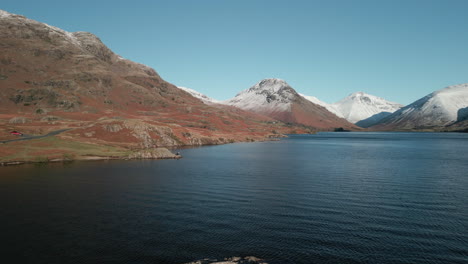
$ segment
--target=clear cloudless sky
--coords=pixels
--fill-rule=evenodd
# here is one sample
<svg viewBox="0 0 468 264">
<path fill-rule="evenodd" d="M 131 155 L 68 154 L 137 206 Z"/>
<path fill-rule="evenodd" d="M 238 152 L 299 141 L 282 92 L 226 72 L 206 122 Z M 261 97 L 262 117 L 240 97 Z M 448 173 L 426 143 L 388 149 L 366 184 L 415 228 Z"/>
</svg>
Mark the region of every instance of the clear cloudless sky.
<svg viewBox="0 0 468 264">
<path fill-rule="evenodd" d="M 192 88 L 214 98 L 222 100 L 230 98 L 264 78 L 282 78 L 299 92 L 317 97 L 328 103 L 337 101 L 353 92 L 362 91 L 404 104 L 408 104 L 434 91 L 450 85 L 468 82 L 468 0 L 290 0 L 286 1 L 266 0 L 135 0 L 131 1 L 105 0 L 56 1 L 52 0 L 2 1 L 0 9 L 14 13 L 70 31 L 88 31 L 95 34 L 116 53 L 128 59 L 151 66 L 166 80 L 176 85 Z"/>
</svg>

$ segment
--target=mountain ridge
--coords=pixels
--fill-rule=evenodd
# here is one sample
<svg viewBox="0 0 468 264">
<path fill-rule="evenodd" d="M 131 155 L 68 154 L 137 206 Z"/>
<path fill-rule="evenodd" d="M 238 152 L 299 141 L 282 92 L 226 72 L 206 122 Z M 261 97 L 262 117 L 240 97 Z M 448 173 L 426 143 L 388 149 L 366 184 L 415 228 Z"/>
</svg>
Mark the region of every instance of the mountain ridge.
<svg viewBox="0 0 468 264">
<path fill-rule="evenodd" d="M 372 127 L 374 129 L 395 129 L 399 130 L 424 129 L 438 129 L 451 126 L 468 118 L 468 89 L 468 83 L 452 85 L 433 92 L 404 107 L 392 114 L 382 119 L 379 123 Z"/>
</svg>

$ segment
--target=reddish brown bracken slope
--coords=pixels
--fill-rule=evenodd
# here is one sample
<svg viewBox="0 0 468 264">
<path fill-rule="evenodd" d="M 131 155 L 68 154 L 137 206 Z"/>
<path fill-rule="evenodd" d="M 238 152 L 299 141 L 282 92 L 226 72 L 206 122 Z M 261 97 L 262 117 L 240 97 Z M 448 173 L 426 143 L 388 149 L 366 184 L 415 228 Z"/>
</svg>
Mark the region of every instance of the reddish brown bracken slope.
<svg viewBox="0 0 468 264">
<path fill-rule="evenodd" d="M 81 142 L 116 145 L 131 148 L 145 148 L 157 146 L 171 146 L 213 144 L 264 139 L 279 133 L 306 132 L 310 129 L 285 125 L 270 118 L 231 107 L 217 107 L 209 106 L 164 80 L 151 68 L 122 58 L 111 51 L 95 35 L 85 32 L 70 33 L 48 25 L 0 10 L 0 140 L 11 138 L 9 130 L 20 130 L 24 133 L 33 134 L 41 134 L 63 128 L 73 128 L 59 137 Z"/>
</svg>

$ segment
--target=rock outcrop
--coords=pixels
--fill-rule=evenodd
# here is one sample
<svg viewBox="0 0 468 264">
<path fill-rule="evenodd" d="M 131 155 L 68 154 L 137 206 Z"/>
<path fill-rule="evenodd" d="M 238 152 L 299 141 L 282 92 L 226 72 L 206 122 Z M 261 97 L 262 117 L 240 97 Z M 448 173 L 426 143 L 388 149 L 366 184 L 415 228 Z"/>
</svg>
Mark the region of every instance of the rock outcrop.
<svg viewBox="0 0 468 264">
<path fill-rule="evenodd" d="M 194 262 L 186 263 L 187 264 L 268 264 L 268 263 L 261 259 L 252 256 L 248 256 L 249 257 L 234 257 L 223 259 L 225 260 L 207 259 L 199 260 Z"/>
<path fill-rule="evenodd" d="M 165 148 L 156 148 L 154 149 L 149 149 L 137 151 L 133 153 L 128 156 L 129 159 L 176 159 L 181 158 L 181 156 L 176 154 L 173 154 L 172 152 Z"/>
</svg>

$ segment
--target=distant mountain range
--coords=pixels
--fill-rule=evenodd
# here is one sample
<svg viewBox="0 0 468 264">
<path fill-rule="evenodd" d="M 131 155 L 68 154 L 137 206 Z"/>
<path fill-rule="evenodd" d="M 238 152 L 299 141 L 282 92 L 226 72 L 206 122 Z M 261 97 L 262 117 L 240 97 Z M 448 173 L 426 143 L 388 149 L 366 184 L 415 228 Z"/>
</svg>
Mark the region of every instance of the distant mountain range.
<svg viewBox="0 0 468 264">
<path fill-rule="evenodd" d="M 230 105 L 246 110 L 269 116 L 278 120 L 316 126 L 318 125 L 317 120 L 298 118 L 298 113 L 293 111 L 297 109 L 299 104 L 303 107 L 308 104 L 310 112 L 306 115 L 312 118 L 315 115 L 320 116 L 319 120 L 333 120 L 332 127 L 342 126 L 351 128 L 350 124 L 344 123 L 342 118 L 361 127 L 368 127 L 378 122 L 382 118 L 403 107 L 403 105 L 387 101 L 382 98 L 371 95 L 361 92 L 354 93 L 334 104 L 329 104 L 322 101 L 315 97 L 299 94 L 283 80 L 271 78 L 263 80 L 246 90 L 241 92 L 233 98 L 225 101 L 219 101 L 188 88 L 178 87 L 189 92 L 194 96 L 209 104 L 214 103 Z M 313 107 L 310 103 L 304 102 L 303 98 L 312 103 Z M 335 115 L 330 117 L 329 112 Z M 328 112 L 323 110 L 324 107 Z"/>
<path fill-rule="evenodd" d="M 112 51 L 96 36 L 87 32 L 68 32 L 52 26 L 0 10 L 0 139 L 7 140 L 13 130 L 28 134 L 42 134 L 60 129 L 71 128 L 59 136 L 70 140 L 92 144 L 117 146 L 131 149 L 167 146 L 218 144 L 240 141 L 260 140 L 283 133 L 302 133 L 316 131 L 332 131 L 337 128 L 353 130 L 363 130 L 357 126 L 378 130 L 464 130 L 468 127 L 467 114 L 467 84 L 451 86 L 431 94 L 401 109 L 401 105 L 361 92 L 353 94 L 334 104 L 327 104 L 314 97 L 301 95 L 282 79 L 264 79 L 227 101 L 218 101 L 188 88 L 178 88 L 162 79 L 156 71 L 149 67 L 123 58 Z"/>
<path fill-rule="evenodd" d="M 288 84 L 283 80 L 271 78 L 273 79 L 265 79 L 259 82 L 250 88 L 239 93 L 233 98 L 223 102 L 225 104 L 237 107 L 242 109 L 271 117 L 280 121 L 327 129 L 341 127 L 352 129 L 356 127 L 345 120 L 333 114 L 325 108 L 306 99 L 300 95 Z"/>
<path fill-rule="evenodd" d="M 233 98 L 225 101 L 216 100 L 189 88 L 179 87 L 181 89 L 188 92 L 208 105 L 226 105 L 231 106 L 262 115 L 267 116 L 276 120 L 288 123 L 314 127 L 324 129 L 332 129 L 340 127 L 348 129 L 359 129 L 344 119 L 333 114 L 323 107 L 307 100 L 300 95 L 288 84 L 284 80 L 272 78 L 262 80 L 250 88 L 242 91 Z"/>
<path fill-rule="evenodd" d="M 310 117 L 319 113 L 322 118 L 334 121 L 333 126 L 340 126 L 349 127 L 349 124 L 339 123 L 336 118 L 330 117 L 329 113 L 353 123 L 357 126 L 374 130 L 433 130 L 437 131 L 454 130 L 468 130 L 468 84 L 463 84 L 451 86 L 432 93 L 405 107 L 400 104 L 388 101 L 382 98 L 361 92 L 356 92 L 333 104 L 328 104 L 313 96 L 299 94 L 284 81 L 279 79 L 265 79 L 248 89 L 241 92 L 233 98 L 225 101 L 218 101 L 203 95 L 196 95 L 206 102 L 231 105 L 246 110 L 269 116 L 275 119 L 284 121 L 317 126 L 316 121 L 306 121 L 301 118 L 297 118 L 297 114 L 292 110 L 304 104 L 299 97 L 304 98 L 315 105 L 310 113 L 305 115 Z M 330 112 L 324 115 L 323 109 L 318 111 L 317 106 L 324 108 Z"/>
</svg>

